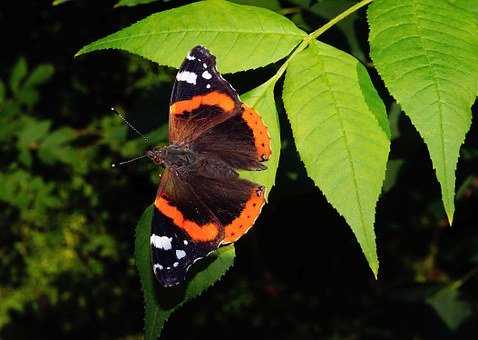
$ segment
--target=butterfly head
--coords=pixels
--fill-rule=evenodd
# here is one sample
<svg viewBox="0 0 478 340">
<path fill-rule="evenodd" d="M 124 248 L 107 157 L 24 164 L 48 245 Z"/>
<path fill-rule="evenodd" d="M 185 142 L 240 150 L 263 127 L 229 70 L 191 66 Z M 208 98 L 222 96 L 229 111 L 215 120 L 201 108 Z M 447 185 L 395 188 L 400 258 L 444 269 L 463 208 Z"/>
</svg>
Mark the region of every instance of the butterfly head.
<svg viewBox="0 0 478 340">
<path fill-rule="evenodd" d="M 155 164 L 160 165 L 165 165 L 165 160 L 167 156 L 166 146 L 161 148 L 155 148 L 151 150 L 146 151 L 146 156 L 152 160 Z"/>
<path fill-rule="evenodd" d="M 192 165 L 196 159 L 196 155 L 189 147 L 172 144 L 167 146 L 153 149 L 146 152 L 146 156 L 152 160 L 155 164 L 160 165 L 171 168 L 179 168 Z"/>
</svg>

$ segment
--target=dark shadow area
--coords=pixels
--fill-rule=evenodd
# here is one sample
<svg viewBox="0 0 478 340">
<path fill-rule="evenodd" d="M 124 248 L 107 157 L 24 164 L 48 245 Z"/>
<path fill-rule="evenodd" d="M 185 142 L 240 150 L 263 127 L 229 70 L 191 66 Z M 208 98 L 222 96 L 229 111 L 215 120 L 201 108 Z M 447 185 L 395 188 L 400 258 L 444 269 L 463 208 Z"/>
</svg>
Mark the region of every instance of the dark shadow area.
<svg viewBox="0 0 478 340">
<path fill-rule="evenodd" d="M 161 171 L 144 159 L 112 170 L 111 163 L 140 156 L 149 147 L 108 109 L 116 105 L 139 130 L 151 136 L 155 144 L 166 144 L 169 98 L 176 71 L 119 51 L 103 51 L 74 58 L 74 54 L 84 45 L 154 13 L 191 1 L 158 1 L 147 5 L 112 9 L 115 2 L 74 0 L 52 8 L 49 1 L 3 2 L 0 6 L 0 29 L 7 37 L 2 45 L 0 79 L 5 87 L 5 104 L 0 111 L 0 339 L 142 339 L 145 303 L 134 261 L 134 227 L 143 212 L 154 200 Z M 281 126 L 282 148 L 276 183 L 254 227 L 237 243 L 235 265 L 212 287 L 174 313 L 163 330 L 163 339 L 241 339 L 252 337 L 267 339 L 365 339 L 370 340 L 477 339 L 478 280 L 471 274 L 478 266 L 478 176 L 478 105 L 473 106 L 473 121 L 464 143 L 456 173 L 456 209 L 453 227 L 449 227 L 441 201 L 440 190 L 425 143 L 403 111 L 398 118 L 399 136 L 392 141 L 390 159 L 403 161 L 396 174 L 396 181 L 378 200 L 375 225 L 380 271 L 376 281 L 349 226 L 310 179 L 298 155 L 282 100 L 283 79 L 274 88 Z M 270 79 L 281 65 L 281 61 L 266 67 L 224 76 L 242 94 Z M 316 29 L 327 20 L 302 7 L 309 1 L 279 1 L 290 20 Z M 428 301 L 436 292 L 465 278 L 456 298 L 451 298 L 448 311 L 453 318 L 451 327 Z M 353 26 L 362 55 L 368 56 L 368 29 L 364 10 L 359 12 Z M 366 63 L 365 68 L 389 113 L 394 101 L 371 63 Z M 53 74 L 32 90 L 21 87 L 30 74 L 41 64 L 54 66 Z M 335 27 L 322 36 L 320 40 L 350 53 L 351 49 L 346 33 Z M 155 283 L 163 307 L 171 308 L 185 295 L 184 286 L 163 289 Z M 22 56 L 28 68 L 16 92 L 12 88 L 12 73 Z M 203 270 L 215 258 L 209 257 L 193 265 L 188 278 Z"/>
</svg>

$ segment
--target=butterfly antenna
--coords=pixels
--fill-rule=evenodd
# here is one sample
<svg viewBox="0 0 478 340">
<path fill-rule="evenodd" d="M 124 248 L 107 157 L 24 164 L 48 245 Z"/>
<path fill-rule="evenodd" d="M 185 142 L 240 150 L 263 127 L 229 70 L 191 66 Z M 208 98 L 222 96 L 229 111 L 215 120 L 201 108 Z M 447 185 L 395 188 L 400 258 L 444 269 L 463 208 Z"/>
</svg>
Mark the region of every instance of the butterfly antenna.
<svg viewBox="0 0 478 340">
<path fill-rule="evenodd" d="M 129 160 L 118 163 L 112 163 L 111 166 L 114 167 L 115 167 L 130 163 L 143 158 L 147 157 L 147 155 L 144 155 L 137 157 Z"/>
<path fill-rule="evenodd" d="M 142 137 L 147 144 L 150 144 L 151 142 L 152 141 L 137 129 L 130 123 L 126 120 L 126 118 L 113 107 L 110 107 L 111 111 L 115 112 L 128 126 L 140 136 Z"/>
</svg>

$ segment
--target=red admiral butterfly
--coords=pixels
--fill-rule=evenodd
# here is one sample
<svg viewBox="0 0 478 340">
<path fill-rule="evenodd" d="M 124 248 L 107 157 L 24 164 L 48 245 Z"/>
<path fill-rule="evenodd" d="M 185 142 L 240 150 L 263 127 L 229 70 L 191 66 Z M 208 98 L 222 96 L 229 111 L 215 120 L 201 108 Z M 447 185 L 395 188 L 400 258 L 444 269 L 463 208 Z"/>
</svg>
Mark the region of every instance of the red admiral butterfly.
<svg viewBox="0 0 478 340">
<path fill-rule="evenodd" d="M 252 227 L 265 202 L 264 187 L 239 177 L 237 170 L 262 170 L 266 168 L 262 162 L 268 160 L 271 154 L 270 139 L 267 128 L 256 111 L 241 102 L 236 91 L 217 71 L 215 57 L 204 47 L 196 45 L 186 57 L 177 74 L 170 101 L 169 126 L 169 146 L 150 150 L 145 154 L 157 164 L 165 167 L 154 205 L 150 239 L 153 271 L 160 284 L 165 287 L 174 286 L 184 281 L 189 267 L 199 259 L 205 257 L 222 245 L 236 241 Z"/>
</svg>

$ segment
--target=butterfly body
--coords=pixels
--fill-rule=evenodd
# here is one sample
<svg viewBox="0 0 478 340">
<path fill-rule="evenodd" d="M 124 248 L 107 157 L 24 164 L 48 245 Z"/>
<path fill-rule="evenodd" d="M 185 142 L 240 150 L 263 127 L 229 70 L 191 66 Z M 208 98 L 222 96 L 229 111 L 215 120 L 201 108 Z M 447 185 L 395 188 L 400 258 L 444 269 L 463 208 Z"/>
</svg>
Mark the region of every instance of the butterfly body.
<svg viewBox="0 0 478 340">
<path fill-rule="evenodd" d="M 173 144 L 160 148 L 151 150 L 147 152 L 147 155 L 155 164 L 163 166 L 174 172 L 178 174 L 183 172 L 187 172 L 192 170 L 196 166 L 198 162 L 198 156 L 191 150 L 189 146 L 182 146 Z"/>
<path fill-rule="evenodd" d="M 203 155 L 194 151 L 190 146 L 182 146 L 173 144 L 164 147 L 147 151 L 147 155 L 153 162 L 166 168 L 177 176 L 186 180 L 187 180 L 186 176 L 194 176 L 198 175 L 211 178 L 224 179 L 239 176 L 235 169 L 224 161 L 211 155 Z"/>
<path fill-rule="evenodd" d="M 266 168 L 264 163 L 271 155 L 269 134 L 258 113 L 241 102 L 237 93 L 216 69 L 215 57 L 204 47 L 196 46 L 186 57 L 177 74 L 171 97 L 169 120 L 169 145 L 151 150 L 146 153 L 153 162 L 165 167 L 155 201 L 150 240 L 153 270 L 160 284 L 166 287 L 177 285 L 185 280 L 187 271 L 192 264 L 217 249 L 220 245 L 235 242 L 253 225 L 265 202 L 263 186 L 241 178 L 237 170 L 262 170 Z"/>
</svg>

